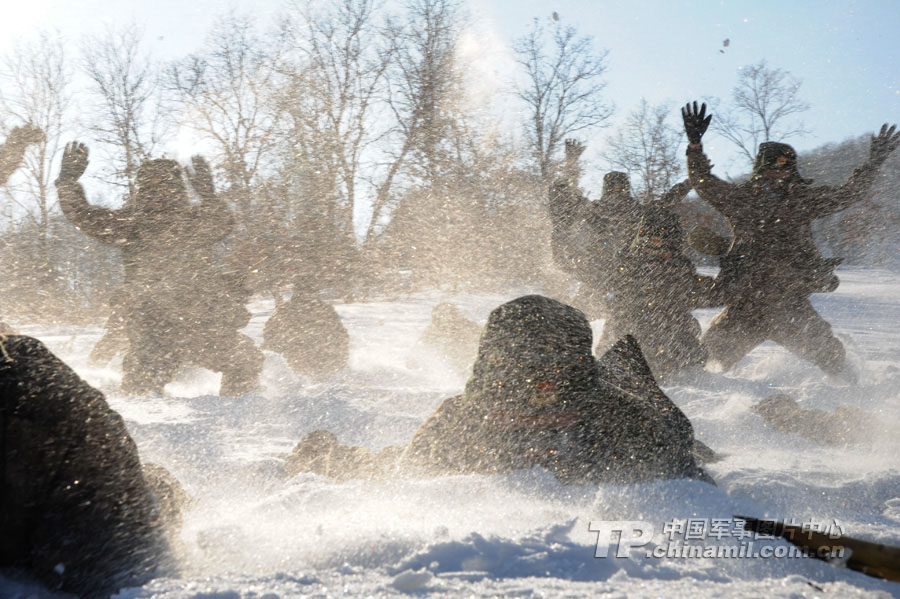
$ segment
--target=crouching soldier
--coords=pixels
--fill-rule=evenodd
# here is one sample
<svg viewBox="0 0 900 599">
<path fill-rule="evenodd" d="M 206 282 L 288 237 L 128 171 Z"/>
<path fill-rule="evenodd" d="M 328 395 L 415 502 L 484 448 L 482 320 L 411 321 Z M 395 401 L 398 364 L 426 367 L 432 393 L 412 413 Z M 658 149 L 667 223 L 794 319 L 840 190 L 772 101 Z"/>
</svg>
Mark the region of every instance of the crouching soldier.
<svg viewBox="0 0 900 599">
<path fill-rule="evenodd" d="M 695 461 L 693 428 L 686 417 L 657 386 L 633 337 L 619 341 L 598 363 L 591 354 L 592 333 L 586 317 L 580 311 L 550 299 L 535 295 L 522 297 L 497 307 L 491 314 L 483 333 L 472 375 L 463 394 L 444 401 L 404 448 L 391 447 L 379 452 L 338 446 L 331 435 L 318 431 L 303 440 L 288 461 L 289 473 L 312 471 L 334 475 L 309 440 L 321 436 L 325 453 L 342 458 L 333 462 L 343 470 L 340 477 L 396 475 L 403 476 L 432 476 L 453 474 L 498 473 L 539 466 L 551 471 L 563 482 L 634 482 L 665 478 L 695 478 L 712 482 Z"/>
<path fill-rule="evenodd" d="M 877 428 L 877 421 L 871 416 L 855 406 L 844 404 L 838 405 L 833 412 L 811 408 L 802 408 L 791 396 L 777 394 L 766 398 L 751 407 L 751 411 L 763 418 L 768 426 L 776 431 L 789 434 L 795 434 L 818 443 L 830 445 L 848 445 L 862 441 Z"/>
<path fill-rule="evenodd" d="M 320 298 L 316 292 L 306 288 L 297 280 L 294 285 L 290 301 L 277 307 L 264 326 L 262 348 L 282 354 L 294 373 L 301 376 L 317 376 L 336 372 L 346 367 L 349 359 L 349 335 L 334 307 Z"/>
<path fill-rule="evenodd" d="M 643 222 L 632 243 L 618 254 L 617 266 L 611 273 L 607 283 L 606 310 L 608 315 L 598 348 L 605 348 L 626 335 L 633 335 L 639 344 L 657 380 L 662 381 L 680 373 L 702 370 L 706 360 L 706 351 L 700 344 L 701 326 L 692 314 L 692 310 L 724 304 L 713 278 L 699 275 L 693 264 L 683 253 L 684 239 L 678 217 L 660 201 L 645 206 Z"/>
<path fill-rule="evenodd" d="M 464 375 L 470 370 L 477 351 L 482 327 L 475 322 L 466 317 L 456 305 L 448 302 L 443 302 L 433 306 L 431 321 L 421 337 L 421 343 L 431 346 L 447 358 L 454 370 Z"/>
<path fill-rule="evenodd" d="M 145 478 L 137 450 L 120 416 L 109 407 L 102 394 L 83 381 L 38 340 L 24 336 L 11 336 L 0 339 L 0 474 L 0 566 L 22 568 L 51 588 L 76 593 L 83 597 L 105 597 L 122 587 L 139 585 L 156 576 L 171 573 L 167 525 L 178 526 L 179 508 L 170 498 L 178 491 L 158 475 L 151 484 Z"/>
</svg>

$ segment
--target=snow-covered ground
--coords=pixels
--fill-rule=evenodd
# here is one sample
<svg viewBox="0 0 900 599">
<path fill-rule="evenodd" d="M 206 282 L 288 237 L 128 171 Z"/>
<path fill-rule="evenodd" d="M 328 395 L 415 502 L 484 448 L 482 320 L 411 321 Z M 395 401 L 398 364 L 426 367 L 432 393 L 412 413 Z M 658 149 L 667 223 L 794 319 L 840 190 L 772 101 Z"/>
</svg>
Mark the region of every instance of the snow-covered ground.
<svg viewBox="0 0 900 599">
<path fill-rule="evenodd" d="M 182 574 L 119 593 L 122 599 L 201 599 L 388 596 L 495 597 L 729 597 L 900 596 L 900 586 L 808 558 L 649 558 L 644 550 L 664 544 L 663 525 L 678 520 L 731 519 L 734 514 L 840 525 L 845 534 L 900 546 L 900 307 L 900 274 L 863 269 L 842 271 L 839 291 L 812 299 L 842 337 L 861 378 L 852 387 L 826 381 L 820 371 L 772 344 L 761 345 L 729 374 L 705 373 L 699 380 L 665 389 L 692 420 L 697 435 L 725 458 L 707 467 L 719 487 L 689 480 L 625 486 L 603 485 L 563 486 L 545 472 L 533 469 L 502 476 L 462 476 L 423 480 L 355 481 L 336 483 L 313 475 L 281 476 L 281 459 L 304 434 L 321 427 L 335 432 L 341 441 L 373 447 L 404 443 L 441 400 L 460 391 L 466 379 L 416 343 L 437 301 L 454 301 L 481 323 L 497 304 L 533 289 L 498 295 L 419 294 L 405 300 L 337 305 L 351 336 L 351 365 L 347 373 L 324 380 L 297 379 L 279 356 L 267 353 L 262 392 L 239 398 L 217 397 L 218 376 L 199 369 L 184 372 L 163 397 L 126 397 L 119 392 L 119 363 L 100 369 L 88 365 L 87 353 L 103 332 L 100 327 L 42 327 L 13 322 L 23 332 L 40 338 L 84 378 L 105 392 L 111 405 L 124 416 L 145 461 L 163 464 L 177 476 L 196 500 L 184 517 Z M 841 402 L 856 405 L 874 416 L 877 424 L 858 446 L 834 447 L 767 430 L 748 407 L 774 392 L 789 393 L 805 407 L 832 409 Z M 654 541 L 625 558 L 594 558 L 598 537 L 588 523 L 602 520 L 641 520 L 654 525 Z M 38 588 L 0 577 L 1 597 L 45 597 Z M 258 340 L 272 305 L 259 301 L 247 332 Z M 691 542 L 712 547 L 737 543 L 736 539 L 708 538 Z M 704 328 L 716 311 L 698 312 Z"/>
</svg>

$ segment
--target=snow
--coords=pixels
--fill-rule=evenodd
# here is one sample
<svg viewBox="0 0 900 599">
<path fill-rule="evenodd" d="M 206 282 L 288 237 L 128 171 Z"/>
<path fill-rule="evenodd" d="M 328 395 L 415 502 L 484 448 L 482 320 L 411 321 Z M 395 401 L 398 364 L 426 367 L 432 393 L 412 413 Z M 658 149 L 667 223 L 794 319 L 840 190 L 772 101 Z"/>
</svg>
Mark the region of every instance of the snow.
<svg viewBox="0 0 900 599">
<path fill-rule="evenodd" d="M 719 486 L 684 480 L 632 485 L 562 485 L 541 469 L 503 475 L 335 482 L 308 473 L 285 479 L 280 460 L 304 434 L 321 427 L 333 431 L 341 441 L 376 448 L 405 442 L 442 399 L 461 391 L 466 379 L 416 342 L 438 301 L 452 301 L 481 323 L 498 303 L 533 290 L 517 289 L 506 295 L 421 293 L 402 300 L 337 305 L 338 312 L 351 334 L 351 365 L 346 373 L 316 380 L 294 377 L 279 355 L 267 353 L 262 392 L 238 398 L 216 396 L 219 376 L 197 368 L 185 371 L 163 396 L 130 397 L 120 394 L 120 363 L 97 369 L 86 362 L 89 350 L 102 334 L 102 328 L 15 324 L 22 332 L 38 337 L 88 381 L 105 392 L 112 407 L 123 415 L 145 462 L 161 463 L 179 478 L 194 500 L 185 513 L 180 576 L 154 580 L 142 587 L 120 591 L 120 599 L 268 599 L 302 597 L 726 597 L 900 596 L 900 586 L 807 558 L 655 558 L 636 550 L 627 558 L 594 558 L 599 533 L 589 530 L 590 521 L 639 520 L 654 523 L 658 545 L 663 524 L 678 518 L 729 519 L 738 514 L 769 518 L 839 522 L 847 535 L 900 546 L 900 438 L 895 434 L 900 409 L 900 273 L 868 269 L 844 269 L 837 293 L 814 296 L 813 302 L 844 340 L 861 380 L 855 386 L 826 381 L 821 372 L 770 343 L 757 348 L 729 374 L 710 373 L 665 389 L 692 421 L 697 436 L 725 458 L 707 467 Z M 854 404 L 877 418 L 864 443 L 848 447 L 830 446 L 769 430 L 748 408 L 774 392 L 788 393 L 804 406 L 831 410 L 840 403 Z M 39 586 L 0 576 L 0 597 L 54 597 Z M 273 304 L 262 299 L 250 305 L 255 317 L 245 331 L 258 341 Z M 696 313 L 705 328 L 716 310 Z M 712 547 L 727 542 L 710 538 L 701 542 Z"/>
</svg>

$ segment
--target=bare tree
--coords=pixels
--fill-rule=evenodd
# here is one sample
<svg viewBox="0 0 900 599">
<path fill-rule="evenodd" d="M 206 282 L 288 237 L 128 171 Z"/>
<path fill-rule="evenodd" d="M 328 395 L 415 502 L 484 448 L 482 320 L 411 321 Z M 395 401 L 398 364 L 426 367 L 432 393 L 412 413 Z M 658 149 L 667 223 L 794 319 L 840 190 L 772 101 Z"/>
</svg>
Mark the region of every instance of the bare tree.
<svg viewBox="0 0 900 599">
<path fill-rule="evenodd" d="M 756 64 L 742 67 L 738 83 L 733 89 L 731 103 L 723 109 L 718 107 L 710 127 L 729 140 L 752 165 L 755 159 L 758 144 L 768 141 L 781 141 L 808 133 L 802 122 L 796 121 L 792 117 L 808 110 L 810 105 L 802 100 L 799 93 L 802 82 L 787 71 L 771 67 L 763 60 Z"/>
<path fill-rule="evenodd" d="M 0 108 L 4 114 L 12 116 L 19 123 L 30 123 L 44 131 L 44 138 L 36 143 L 33 150 L 26 154 L 21 170 L 26 176 L 17 178 L 20 183 L 4 190 L 39 233 L 39 246 L 46 250 L 49 235 L 50 215 L 55 202 L 50 192 L 52 183 L 51 174 L 54 161 L 61 148 L 61 135 L 67 126 L 71 108 L 71 74 L 65 59 L 64 43 L 60 36 L 41 32 L 33 42 L 16 46 L 5 59 L 0 76 L 4 82 L 3 91 L 0 95 Z"/>
<path fill-rule="evenodd" d="M 324 206 L 326 221 L 336 223 L 347 237 L 355 243 L 353 218 L 360 196 L 360 186 L 366 184 L 364 161 L 375 143 L 385 135 L 389 127 L 384 125 L 379 128 L 375 112 L 383 93 L 384 76 L 390 57 L 389 49 L 383 46 L 372 0 L 333 0 L 326 4 L 312 0 L 297 0 L 283 25 L 292 37 L 295 62 L 287 67 L 291 79 L 283 105 L 290 118 L 291 154 L 299 159 L 300 174 L 307 177 L 306 192 L 315 196 Z"/>
<path fill-rule="evenodd" d="M 401 155 L 407 158 L 398 172 L 403 184 L 393 185 L 390 220 L 376 240 L 388 256 L 387 262 L 411 267 L 413 285 L 479 285 L 509 277 L 523 280 L 534 275 L 544 253 L 537 232 L 546 222 L 541 218 L 546 210 L 536 179 L 516 168 L 522 157 L 513 143 L 498 136 L 494 123 L 483 122 L 467 105 L 466 72 L 469 66 L 457 51 L 467 20 L 460 3 L 440 0 L 417 0 L 407 3 L 406 23 L 392 23 L 394 58 L 389 74 L 391 95 L 389 101 L 398 123 Z M 529 265 L 527 270 L 510 265 L 507 257 L 513 253 Z"/>
<path fill-rule="evenodd" d="M 90 307 L 89 313 L 95 315 L 108 290 L 110 267 L 116 265 L 118 257 L 89 240 L 70 225 L 56 207 L 56 194 L 52 184 L 65 135 L 70 135 L 75 127 L 72 87 L 73 75 L 64 40 L 60 34 L 42 31 L 33 40 L 15 45 L 0 64 L 0 112 L 16 127 L 28 123 L 42 131 L 31 129 L 23 162 L 2 192 L 6 198 L 10 227 L 0 239 L 0 275 L 4 282 L 3 313 L 19 318 L 36 319 L 63 319 L 69 322 L 87 314 L 81 308 Z"/>
<path fill-rule="evenodd" d="M 669 104 L 650 105 L 643 97 L 638 108 L 630 112 L 623 126 L 608 139 L 608 147 L 601 155 L 613 169 L 625 171 L 631 179 L 636 196 L 643 202 L 656 200 L 684 175 L 684 158 L 678 151 L 684 131 L 668 122 L 673 110 Z"/>
<path fill-rule="evenodd" d="M 108 28 L 103 35 L 87 37 L 82 43 L 83 67 L 92 84 L 91 90 L 96 100 L 93 112 L 90 116 L 89 127 L 110 154 L 109 159 L 112 169 L 103 176 L 105 183 L 127 187 L 126 199 L 134 194 L 137 170 L 143 160 L 151 158 L 170 130 L 170 123 L 161 107 L 161 92 L 159 68 L 142 48 L 143 31 L 133 23 L 121 29 Z"/>
<path fill-rule="evenodd" d="M 560 20 L 554 19 L 550 33 L 551 45 L 549 52 L 546 48 L 547 32 L 536 18 L 530 33 L 516 41 L 514 48 L 519 64 L 525 69 L 526 83 L 516 91 L 529 109 L 529 121 L 526 127 L 527 138 L 533 158 L 543 181 L 547 182 L 553 172 L 553 156 L 563 140 L 591 127 L 603 126 L 612 114 L 614 107 L 603 98 L 607 51 L 594 51 L 592 36 L 579 36 L 573 26 L 564 26 Z"/>
<path fill-rule="evenodd" d="M 55 235 L 53 221 L 55 194 L 51 192 L 53 163 L 61 147 L 60 138 L 67 126 L 71 103 L 70 93 L 71 73 L 67 67 L 63 41 L 59 35 L 42 32 L 32 42 L 18 45 L 6 56 L 2 69 L 3 91 L 0 95 L 0 110 L 15 119 L 17 126 L 27 122 L 43 131 L 43 136 L 35 130 L 14 183 L 4 187 L 3 192 L 12 202 L 10 213 L 22 217 L 15 232 L 5 236 L 4 242 L 9 245 L 5 272 L 7 304 L 18 303 L 48 314 L 51 302 L 55 302 L 63 290 L 63 266 L 60 240 Z"/>
<path fill-rule="evenodd" d="M 405 165 L 408 175 L 425 187 L 434 189 L 448 169 L 448 156 L 459 158 L 460 132 L 466 128 L 456 104 L 461 91 L 462 81 L 456 59 L 456 48 L 463 20 L 460 3 L 456 0 L 410 0 L 407 4 L 406 22 L 390 21 L 387 29 L 392 58 L 388 72 L 388 105 L 395 118 L 398 143 L 386 174 L 378 187 L 366 239 L 371 242 L 382 212 L 391 196 L 395 179 Z"/>
<path fill-rule="evenodd" d="M 238 209 L 245 223 L 252 218 L 255 209 L 252 188 L 260 183 L 263 169 L 277 144 L 278 112 L 274 104 L 278 75 L 277 63 L 282 39 L 276 35 L 264 39 L 255 31 L 254 19 L 231 12 L 217 21 L 208 37 L 205 50 L 173 65 L 167 71 L 166 83 L 179 102 L 182 125 L 194 131 L 204 140 L 211 142 L 214 149 L 211 159 L 218 171 L 223 174 L 228 194 Z"/>
</svg>

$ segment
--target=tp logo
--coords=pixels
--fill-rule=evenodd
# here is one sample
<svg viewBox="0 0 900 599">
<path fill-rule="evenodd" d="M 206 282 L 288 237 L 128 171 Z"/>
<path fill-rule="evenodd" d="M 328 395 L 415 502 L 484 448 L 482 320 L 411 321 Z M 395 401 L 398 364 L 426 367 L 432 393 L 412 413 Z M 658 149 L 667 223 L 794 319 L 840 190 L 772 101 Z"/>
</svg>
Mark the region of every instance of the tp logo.
<svg viewBox="0 0 900 599">
<path fill-rule="evenodd" d="M 614 535 L 617 539 L 616 548 L 616 557 L 621 558 L 628 557 L 631 548 L 644 546 L 652 540 L 653 532 L 653 527 L 651 523 L 642 521 L 589 521 L 589 531 L 598 532 L 598 540 L 595 553 L 596 558 L 608 558 L 609 547 L 614 543 Z"/>
</svg>

